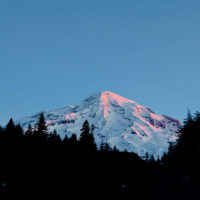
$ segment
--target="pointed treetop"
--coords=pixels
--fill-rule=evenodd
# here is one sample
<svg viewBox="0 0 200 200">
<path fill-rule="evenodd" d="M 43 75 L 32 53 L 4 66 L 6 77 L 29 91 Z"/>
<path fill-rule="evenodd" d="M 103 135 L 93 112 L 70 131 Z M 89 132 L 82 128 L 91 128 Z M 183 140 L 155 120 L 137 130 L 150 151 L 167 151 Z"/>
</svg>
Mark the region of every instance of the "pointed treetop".
<svg viewBox="0 0 200 200">
<path fill-rule="evenodd" d="M 11 127 L 15 127 L 13 119 L 11 118 L 8 123 L 7 122 L 6 128 Z"/>
<path fill-rule="evenodd" d="M 44 115 L 45 114 L 41 113 L 37 123 L 37 125 L 36 123 L 37 131 L 45 133 L 47 133 L 48 128 L 47 128 Z"/>
<path fill-rule="evenodd" d="M 189 121 L 193 120 L 190 110 L 191 109 L 188 109 L 187 118 L 188 122 Z"/>
<path fill-rule="evenodd" d="M 90 131 L 90 126 L 88 120 L 84 120 L 86 121 L 84 122 L 82 128 L 80 129 L 82 132 L 83 133 L 89 133 Z"/>
<path fill-rule="evenodd" d="M 184 125 L 186 126 L 191 124 L 193 122 L 193 118 L 189 109 L 188 108 L 187 117 L 184 121 Z"/>
</svg>

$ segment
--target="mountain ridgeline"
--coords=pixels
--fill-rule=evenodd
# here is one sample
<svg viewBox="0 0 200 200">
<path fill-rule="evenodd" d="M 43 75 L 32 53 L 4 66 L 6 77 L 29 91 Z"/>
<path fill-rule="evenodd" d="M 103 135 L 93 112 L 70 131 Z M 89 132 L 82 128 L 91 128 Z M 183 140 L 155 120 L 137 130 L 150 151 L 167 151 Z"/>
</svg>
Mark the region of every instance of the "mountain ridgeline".
<svg viewBox="0 0 200 200">
<path fill-rule="evenodd" d="M 46 120 L 46 124 L 48 128 L 49 132 L 57 131 L 59 135 L 63 138 L 66 136 L 71 137 L 74 132 L 79 139 L 80 136 L 80 130 L 85 120 L 88 120 L 89 124 L 93 124 L 93 134 L 98 147 L 100 147 L 102 140 L 107 142 L 113 149 L 115 145 L 120 151 L 128 150 L 126 151 L 136 153 L 142 157 L 147 153 L 154 156 L 155 158 L 162 157 L 163 153 L 168 151 L 169 144 L 174 142 L 179 138 L 178 131 L 181 126 L 181 122 L 171 117 L 158 115 L 150 109 L 140 105 L 135 102 L 108 91 L 104 91 L 91 95 L 76 106 L 67 106 L 67 107 L 55 110 L 43 112 Z M 25 130 L 30 125 L 34 126 L 41 112 L 30 117 L 26 117 L 15 122 L 20 124 Z"/>
</svg>

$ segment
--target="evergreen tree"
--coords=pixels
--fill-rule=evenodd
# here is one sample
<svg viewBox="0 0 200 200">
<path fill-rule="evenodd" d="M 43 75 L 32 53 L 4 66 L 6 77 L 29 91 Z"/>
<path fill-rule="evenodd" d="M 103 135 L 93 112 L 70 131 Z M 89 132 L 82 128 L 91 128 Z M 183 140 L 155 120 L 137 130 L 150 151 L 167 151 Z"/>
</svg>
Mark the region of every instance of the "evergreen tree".
<svg viewBox="0 0 200 200">
<path fill-rule="evenodd" d="M 174 146 L 173 151 L 174 152 L 172 158 L 174 161 L 175 162 L 184 163 L 187 165 L 190 163 L 194 162 L 200 155 L 200 113 L 198 112 L 196 112 L 193 118 L 189 113 L 186 120 L 184 120 L 184 125 L 180 131 L 180 136 L 177 142 L 177 144 L 178 145 Z M 168 158 L 170 154 L 170 150 L 169 153 Z M 182 165 L 184 164 L 179 164 Z"/>
<path fill-rule="evenodd" d="M 5 137 L 6 137 L 4 129 L 0 126 L 0 148 L 2 148 L 5 142 Z"/>
<path fill-rule="evenodd" d="M 165 152 L 162 158 L 162 162 L 166 164 L 168 164 L 170 161 L 171 163 L 173 158 L 174 160 L 174 156 L 176 145 L 175 143 L 170 142 L 169 146 L 168 151 L 166 154 Z M 159 155 L 158 158 L 159 160 Z"/>
<path fill-rule="evenodd" d="M 90 133 L 90 129 L 89 122 L 86 120 L 83 125 L 81 129 L 80 128 L 81 132 L 80 137 L 80 142 L 83 144 L 87 144 L 89 135 Z"/>
<path fill-rule="evenodd" d="M 16 138 L 21 139 L 22 139 L 23 135 L 24 137 L 24 133 L 23 129 L 20 124 L 17 124 L 15 128 L 15 132 Z"/>
<path fill-rule="evenodd" d="M 192 121 L 193 119 L 193 118 L 189 109 L 188 110 L 187 119 L 188 121 Z"/>
<path fill-rule="evenodd" d="M 102 141 L 100 148 L 101 151 L 107 152 L 112 150 L 110 146 L 107 142 L 108 141 L 104 142 Z M 115 145 L 115 147 L 116 147 L 116 146 Z"/>
<path fill-rule="evenodd" d="M 128 153 L 127 148 L 126 150 L 125 148 L 124 153 Z"/>
<path fill-rule="evenodd" d="M 28 127 L 28 128 L 25 133 L 25 140 L 29 145 L 32 144 L 33 140 L 32 142 L 33 138 L 33 129 L 30 123 Z"/>
<path fill-rule="evenodd" d="M 114 145 L 113 152 L 119 152 L 119 151 L 116 146 L 117 145 Z"/>
<path fill-rule="evenodd" d="M 44 116 L 44 115 L 42 112 L 39 117 L 38 121 L 35 126 L 34 134 L 39 140 L 44 142 L 45 141 L 47 140 L 48 132 L 47 133 L 48 127 L 47 129 L 46 122 Z"/>
<path fill-rule="evenodd" d="M 49 143 L 51 144 L 58 145 L 56 144 L 61 144 L 61 140 L 62 141 L 60 137 L 60 135 L 58 135 L 56 130 L 54 129 L 53 133 L 50 134 L 48 140 Z"/>
<path fill-rule="evenodd" d="M 66 144 L 64 145 L 68 144 L 69 140 L 68 136 L 66 134 L 63 140 L 63 144 Z"/>
<path fill-rule="evenodd" d="M 91 151 L 95 151 L 97 149 L 95 141 L 93 134 L 94 128 L 93 124 L 90 132 L 90 126 L 88 121 L 86 120 L 83 125 L 81 129 L 80 140 L 80 144 L 83 149 Z"/>
<path fill-rule="evenodd" d="M 68 143 L 69 145 L 74 146 L 78 144 L 78 142 L 77 137 L 75 133 L 74 132 L 70 138 L 69 137 Z"/>
<path fill-rule="evenodd" d="M 145 161 L 148 161 L 149 160 L 149 156 L 150 157 L 148 152 L 146 152 L 144 158 Z"/>
<path fill-rule="evenodd" d="M 105 151 L 105 146 L 104 137 L 103 135 L 100 146 L 100 151 Z"/>
<path fill-rule="evenodd" d="M 92 123 L 91 130 L 91 131 L 89 135 L 89 142 L 91 149 L 92 150 L 96 151 L 97 150 L 97 146 L 95 141 L 94 134 L 95 127 Z"/>
<path fill-rule="evenodd" d="M 23 130 L 21 126 L 19 125 L 21 124 L 19 124 L 15 126 L 15 125 L 12 118 L 11 118 L 6 126 L 5 131 L 6 134 L 6 138 L 11 142 L 16 142 L 20 140 L 22 138 L 23 134 Z"/>
<path fill-rule="evenodd" d="M 6 135 L 5 134 L 5 133 L 4 129 L 0 126 L 0 136 Z"/>
<path fill-rule="evenodd" d="M 33 133 L 32 127 L 30 123 L 26 132 L 25 131 L 25 136 L 31 136 Z"/>
<path fill-rule="evenodd" d="M 196 112 L 194 118 L 195 124 L 196 122 L 196 127 L 199 128 L 200 128 L 200 112 Z"/>
<path fill-rule="evenodd" d="M 154 163 L 155 161 L 155 159 L 153 155 L 151 155 L 149 159 L 150 164 L 151 163 Z"/>
<path fill-rule="evenodd" d="M 8 134 L 8 136 L 13 136 L 15 132 L 15 128 L 16 128 L 12 118 L 11 118 L 7 124 L 5 130 L 6 134 Z"/>
<path fill-rule="evenodd" d="M 0 134 L 3 133 L 3 129 L 0 125 Z"/>
<path fill-rule="evenodd" d="M 36 124 L 37 130 L 39 133 L 43 133 L 46 134 L 48 129 L 46 125 L 46 121 L 45 120 L 44 115 L 42 112 L 39 117 L 38 122 Z"/>
<path fill-rule="evenodd" d="M 188 110 L 187 117 L 184 121 L 184 125 L 187 126 L 192 124 L 193 122 L 193 118 L 189 109 Z"/>
</svg>

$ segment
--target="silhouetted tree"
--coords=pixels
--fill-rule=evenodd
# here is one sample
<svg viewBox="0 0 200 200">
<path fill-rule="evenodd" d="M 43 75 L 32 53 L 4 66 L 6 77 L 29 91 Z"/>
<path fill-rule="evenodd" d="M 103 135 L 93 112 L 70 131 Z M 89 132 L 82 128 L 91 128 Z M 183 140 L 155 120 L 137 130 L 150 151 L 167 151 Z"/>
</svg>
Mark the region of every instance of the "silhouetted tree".
<svg viewBox="0 0 200 200">
<path fill-rule="evenodd" d="M 66 145 L 68 144 L 69 140 L 68 136 L 66 134 L 63 140 L 63 144 Z"/>
<path fill-rule="evenodd" d="M 38 121 L 35 125 L 34 135 L 36 138 L 37 139 L 41 141 L 39 142 L 45 142 L 47 140 L 48 134 L 47 130 L 48 130 L 44 116 L 44 115 L 42 112 L 39 117 Z"/>
<path fill-rule="evenodd" d="M 15 142 L 15 143 L 20 141 L 22 138 L 23 134 L 23 130 L 21 126 L 20 125 L 20 124 L 15 125 L 12 118 L 11 118 L 7 125 L 6 124 L 5 130 L 6 138 L 11 142 Z"/>
<path fill-rule="evenodd" d="M 90 128 L 89 123 L 86 119 L 85 122 L 83 124 L 82 128 L 79 130 L 81 130 L 80 139 L 81 144 L 82 143 L 86 143 L 87 145 L 88 140 L 88 136 L 90 133 Z"/>
<path fill-rule="evenodd" d="M 28 128 L 25 133 L 26 138 L 27 137 L 31 137 L 33 133 L 33 130 L 31 124 L 29 124 Z"/>
<path fill-rule="evenodd" d="M 0 148 L 3 148 L 4 144 L 5 146 L 6 136 L 5 131 L 0 125 Z"/>
<path fill-rule="evenodd" d="M 113 152 L 119 152 L 119 151 L 116 146 L 117 145 L 114 145 Z"/>
<path fill-rule="evenodd" d="M 106 140 L 106 142 L 104 142 L 103 139 L 100 146 L 100 150 L 106 152 L 113 150 L 112 149 Z"/>
<path fill-rule="evenodd" d="M 62 141 L 60 137 L 60 135 L 58 135 L 56 130 L 54 130 L 53 133 L 50 133 L 48 138 L 48 142 L 51 144 L 57 145 L 61 144 L 61 140 Z"/>
<path fill-rule="evenodd" d="M 15 128 L 16 128 L 12 118 L 11 118 L 7 124 L 5 128 L 5 132 L 8 136 L 9 137 L 15 137 Z"/>
<path fill-rule="evenodd" d="M 77 144 L 78 142 L 77 137 L 75 133 L 74 132 L 70 138 L 69 137 L 68 144 L 72 146 L 78 145 Z"/>
<path fill-rule="evenodd" d="M 189 109 L 188 108 L 187 120 L 189 121 L 193 120 L 193 118 Z"/>
<path fill-rule="evenodd" d="M 23 129 L 20 124 L 17 124 L 15 128 L 15 133 L 17 138 L 21 139 L 23 137 L 24 133 Z"/>
<path fill-rule="evenodd" d="M 84 150 L 95 151 L 97 147 L 96 146 L 95 140 L 93 135 L 94 127 L 93 125 L 91 131 L 90 130 L 90 126 L 88 121 L 86 120 L 83 125 L 81 129 L 80 140 L 80 144 L 81 146 Z"/>
<path fill-rule="evenodd" d="M 150 156 L 149 155 L 148 151 L 147 153 L 146 151 L 144 158 L 144 160 L 148 161 Z"/>
<path fill-rule="evenodd" d="M 188 126 L 193 124 L 194 121 L 190 111 L 188 108 L 187 118 L 184 120 L 184 126 Z"/>
<path fill-rule="evenodd" d="M 4 132 L 2 126 L 0 126 L 0 134 Z"/>
<path fill-rule="evenodd" d="M 155 159 L 153 155 L 151 155 L 149 159 L 149 162 L 154 163 L 155 161 Z"/>
</svg>

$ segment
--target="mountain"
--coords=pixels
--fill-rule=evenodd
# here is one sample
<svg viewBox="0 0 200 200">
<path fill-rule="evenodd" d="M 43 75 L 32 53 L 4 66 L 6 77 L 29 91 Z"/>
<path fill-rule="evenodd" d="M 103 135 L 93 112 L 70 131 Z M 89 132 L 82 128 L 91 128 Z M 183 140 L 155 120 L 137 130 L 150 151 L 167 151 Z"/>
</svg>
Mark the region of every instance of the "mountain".
<svg viewBox="0 0 200 200">
<path fill-rule="evenodd" d="M 43 112 L 50 132 L 56 129 L 62 138 L 66 135 L 70 136 L 75 132 L 79 138 L 81 126 L 86 119 L 95 127 L 94 134 L 97 144 L 100 145 L 102 141 L 107 141 L 112 147 L 116 145 L 118 149 L 122 151 L 126 149 L 127 151 L 134 152 L 141 156 L 144 156 L 146 152 L 156 157 L 161 156 L 168 150 L 169 142 L 175 142 L 178 137 L 177 131 L 181 126 L 180 121 L 167 116 L 158 115 L 148 108 L 140 105 L 133 101 L 108 91 L 104 91 L 91 95 L 76 106 L 67 106 L 67 107 L 55 110 Z M 30 117 L 26 117 L 16 122 L 21 124 L 25 130 L 30 123 L 32 126 L 36 123 L 41 112 L 40 112 Z"/>
</svg>

